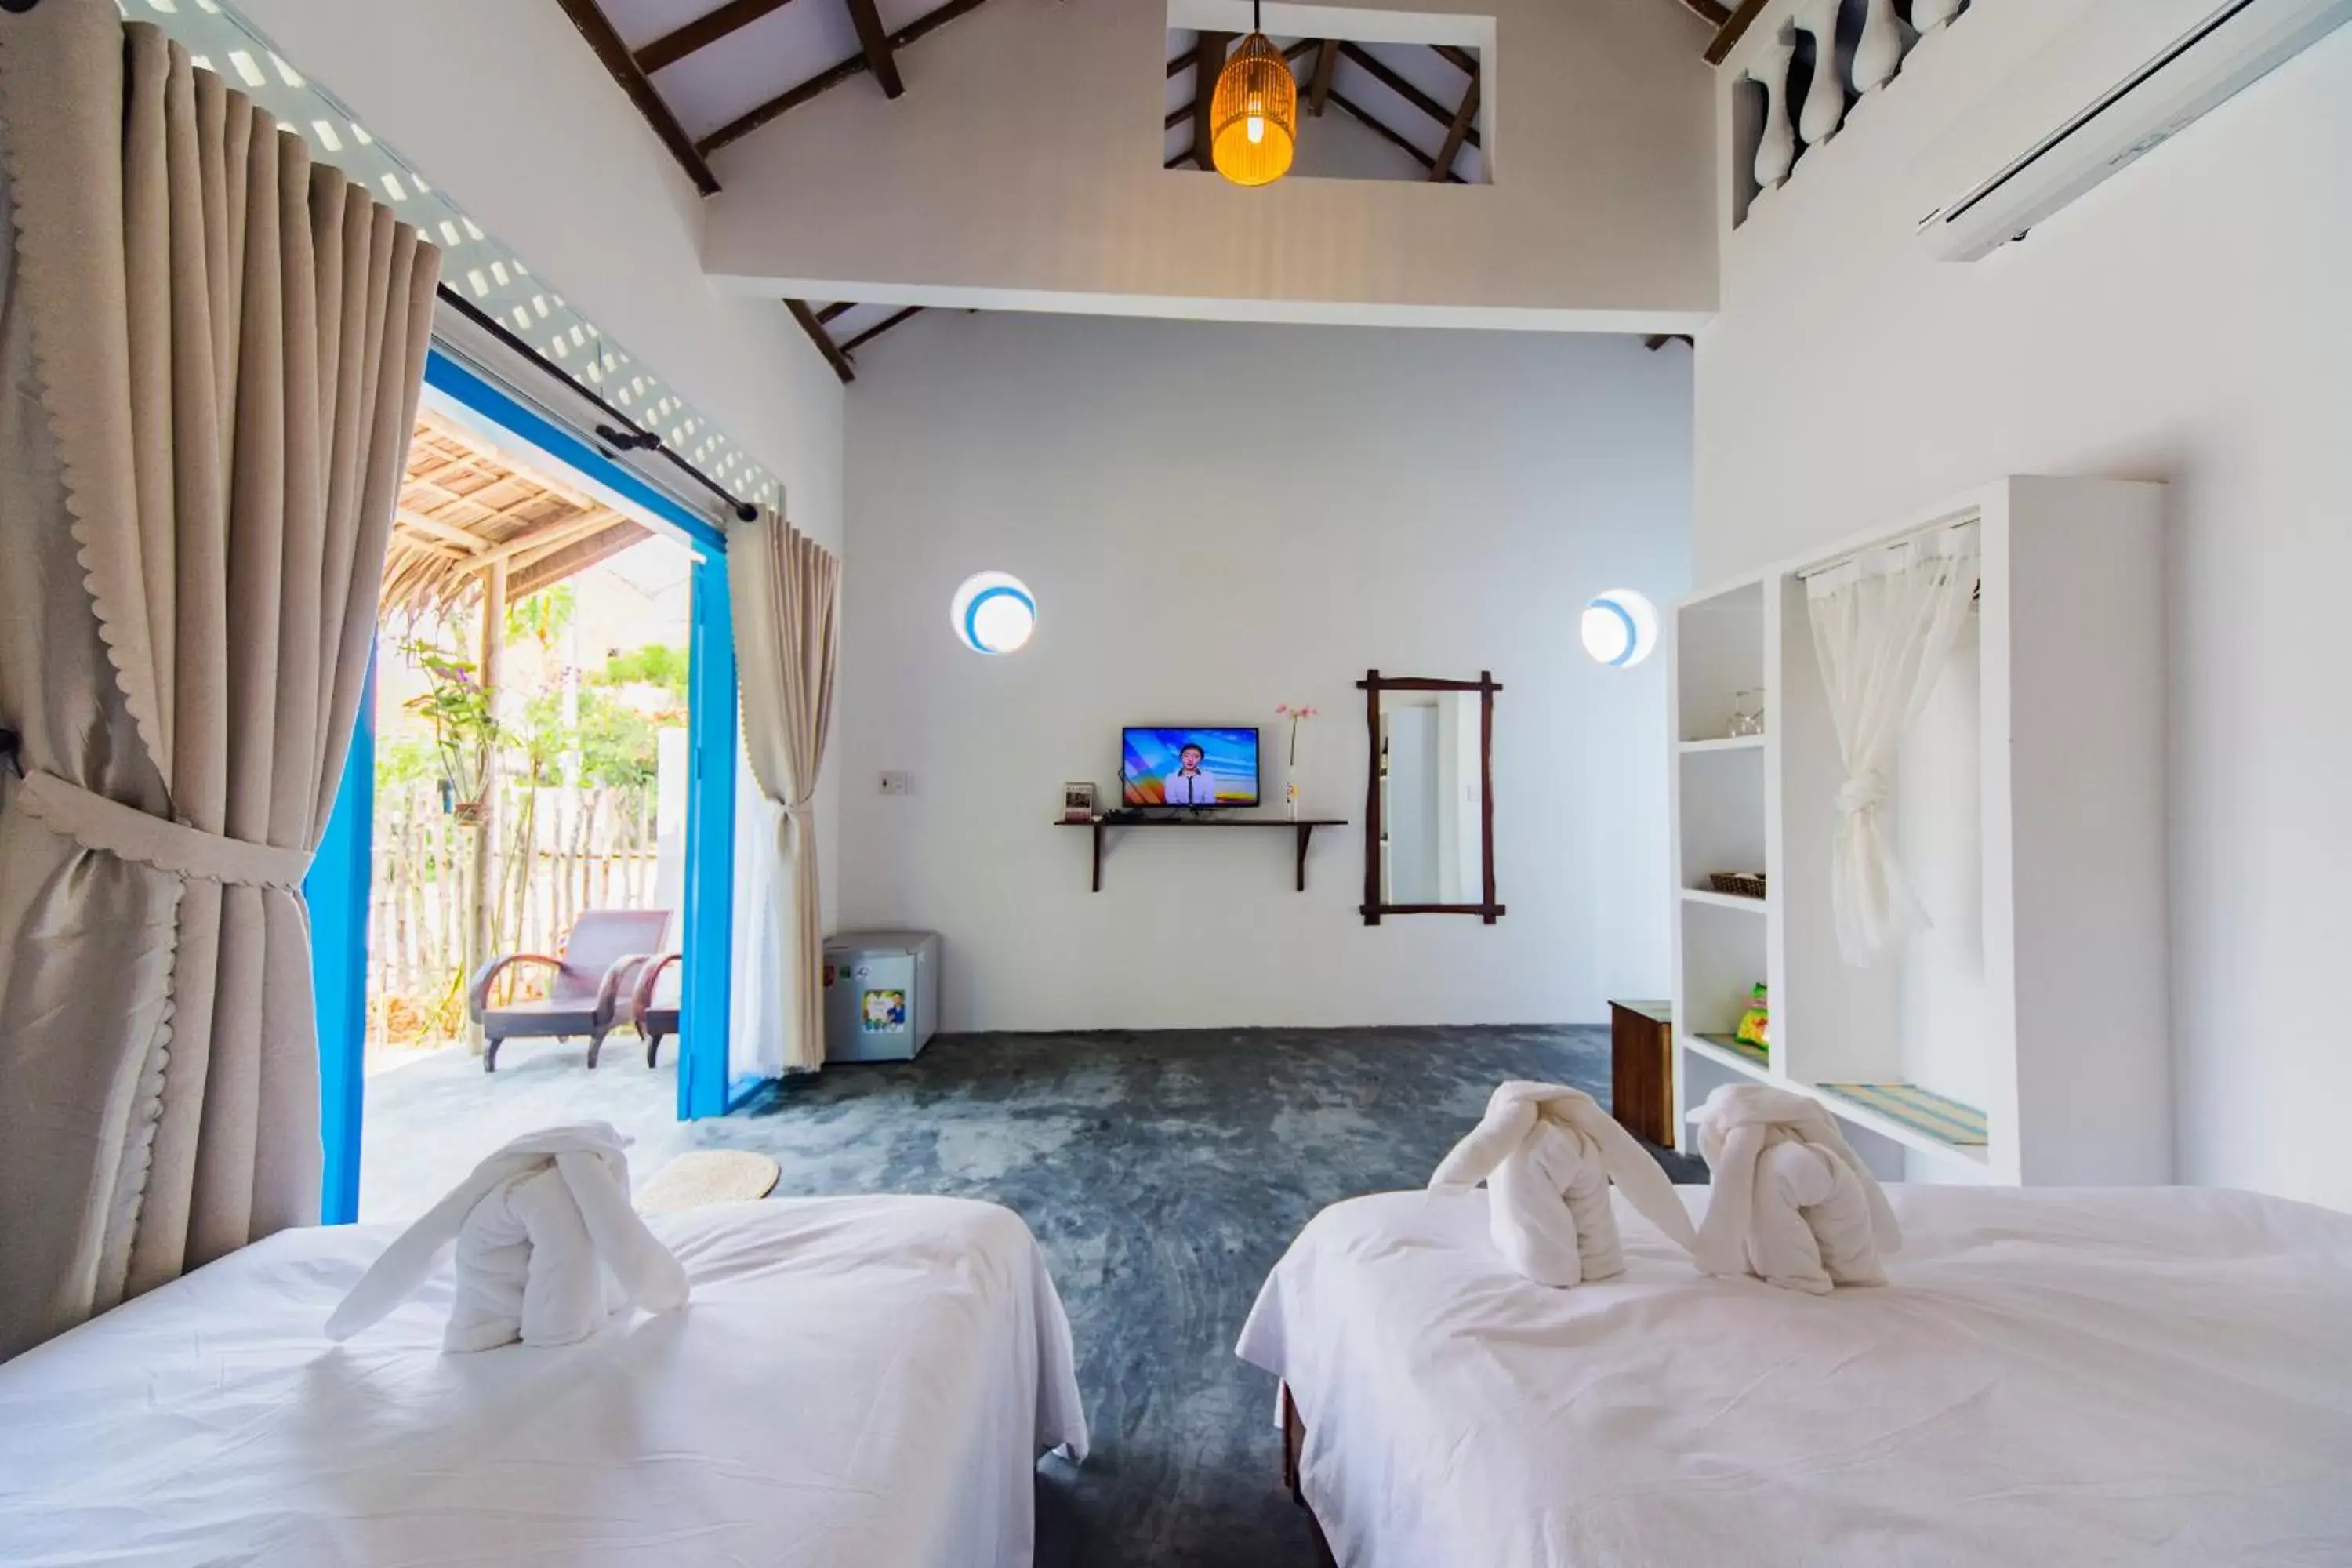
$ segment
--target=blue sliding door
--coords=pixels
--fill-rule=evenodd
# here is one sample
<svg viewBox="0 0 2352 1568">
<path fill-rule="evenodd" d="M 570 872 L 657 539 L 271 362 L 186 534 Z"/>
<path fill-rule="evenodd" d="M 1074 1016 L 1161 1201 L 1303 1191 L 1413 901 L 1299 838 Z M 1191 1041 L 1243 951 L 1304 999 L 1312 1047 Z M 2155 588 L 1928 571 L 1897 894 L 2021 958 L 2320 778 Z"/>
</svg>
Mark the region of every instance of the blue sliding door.
<svg viewBox="0 0 2352 1568">
<path fill-rule="evenodd" d="M 310 912 L 313 981 L 319 1045 L 323 1154 L 320 1223 L 353 1224 L 358 1213 L 367 999 L 368 931 L 373 862 L 376 658 L 372 651 L 355 728 L 326 830 L 302 889 Z"/>
<path fill-rule="evenodd" d="M 691 581 L 688 817 L 681 937 L 682 977 L 677 1112 L 681 1119 L 722 1115 L 757 1086 L 728 1084 L 732 939 L 738 698 L 723 531 L 557 424 L 500 390 L 436 347 L 428 357 L 425 382 L 490 422 L 680 531 L 696 554 Z M 314 989 L 318 1012 L 324 1167 L 320 1215 L 324 1223 L 350 1223 L 357 1216 L 364 1080 L 368 921 L 373 828 L 374 668 L 372 658 L 367 692 L 326 834 L 305 884 L 312 924 Z"/>
<path fill-rule="evenodd" d="M 709 551 L 696 559 L 690 581 L 688 808 L 684 883 L 677 1109 L 680 1121 L 723 1115 L 730 1109 L 729 1071 L 736 821 L 738 701 L 727 558 L 722 551 Z"/>
</svg>

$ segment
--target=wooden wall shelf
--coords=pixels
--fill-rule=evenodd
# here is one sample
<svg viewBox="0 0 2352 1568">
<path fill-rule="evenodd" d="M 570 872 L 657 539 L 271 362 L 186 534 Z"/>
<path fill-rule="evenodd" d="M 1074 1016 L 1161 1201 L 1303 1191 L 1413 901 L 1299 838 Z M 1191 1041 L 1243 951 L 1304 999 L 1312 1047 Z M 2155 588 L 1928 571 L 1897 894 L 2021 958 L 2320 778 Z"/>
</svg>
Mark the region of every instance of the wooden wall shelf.
<svg viewBox="0 0 2352 1568">
<path fill-rule="evenodd" d="M 1056 822 L 1055 826 L 1092 830 L 1092 892 L 1101 892 L 1106 833 L 1109 831 L 1134 828 L 1230 829 L 1245 828 L 1294 830 L 1296 852 L 1296 889 L 1302 893 L 1306 889 L 1306 858 L 1314 828 L 1347 826 L 1346 819 L 1219 816 L 1141 817 L 1116 821 L 1099 818 L 1086 822 Z"/>
</svg>

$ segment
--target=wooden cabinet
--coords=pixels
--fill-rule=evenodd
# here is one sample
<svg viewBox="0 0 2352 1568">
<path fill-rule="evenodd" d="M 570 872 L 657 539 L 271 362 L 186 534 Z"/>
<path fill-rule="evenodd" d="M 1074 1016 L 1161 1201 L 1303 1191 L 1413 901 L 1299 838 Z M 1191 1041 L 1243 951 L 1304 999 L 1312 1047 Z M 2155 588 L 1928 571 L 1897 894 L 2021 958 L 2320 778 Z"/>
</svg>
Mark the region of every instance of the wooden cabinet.
<svg viewBox="0 0 2352 1568">
<path fill-rule="evenodd" d="M 1672 1084 L 1673 1015 L 1670 1004 L 1657 1001 L 1612 1001 L 1612 1115 L 1638 1137 L 1658 1145 L 1672 1147 L 1675 1143 Z"/>
</svg>

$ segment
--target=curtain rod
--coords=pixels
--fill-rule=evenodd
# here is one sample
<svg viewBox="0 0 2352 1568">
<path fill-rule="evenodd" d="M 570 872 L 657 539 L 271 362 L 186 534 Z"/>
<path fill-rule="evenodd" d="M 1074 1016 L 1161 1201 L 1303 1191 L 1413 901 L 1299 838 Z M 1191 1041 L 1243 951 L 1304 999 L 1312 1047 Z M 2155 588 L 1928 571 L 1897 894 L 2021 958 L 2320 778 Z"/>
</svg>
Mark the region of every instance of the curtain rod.
<svg viewBox="0 0 2352 1568">
<path fill-rule="evenodd" d="M 1793 575 L 1802 581 L 1836 570 L 1880 552 L 1896 547 L 1934 533 L 1973 526 L 1980 521 L 1981 513 L 1975 508 L 1966 511 L 1935 521 L 1822 563 L 1799 569 Z"/>
<path fill-rule="evenodd" d="M 658 435 L 643 427 L 591 388 L 578 381 L 497 320 L 465 299 L 446 283 L 437 285 L 438 297 L 505 346 L 595 405 L 622 429 L 598 424 L 593 433 L 605 443 L 623 451 L 645 450 L 656 453 L 720 500 L 739 521 L 749 522 L 758 519 L 758 508 L 737 496 L 666 445 Z"/>
</svg>

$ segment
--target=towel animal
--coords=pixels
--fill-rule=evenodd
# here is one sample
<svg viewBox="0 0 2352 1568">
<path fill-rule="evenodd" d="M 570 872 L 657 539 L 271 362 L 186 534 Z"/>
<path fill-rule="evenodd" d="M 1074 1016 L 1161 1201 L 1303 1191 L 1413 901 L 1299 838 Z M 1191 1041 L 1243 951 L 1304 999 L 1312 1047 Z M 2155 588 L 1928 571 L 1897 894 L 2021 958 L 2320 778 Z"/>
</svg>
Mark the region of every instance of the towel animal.
<svg viewBox="0 0 2352 1568">
<path fill-rule="evenodd" d="M 683 1305 L 689 1291 L 684 1270 L 631 1206 L 625 1139 L 606 1123 L 553 1127 L 519 1138 L 485 1159 L 468 1177 L 391 1244 L 331 1314 L 325 1330 L 330 1340 L 343 1341 L 383 1318 L 417 1289 L 455 1247 L 453 1309 L 444 1339 L 445 1354 L 486 1350 L 520 1341 L 534 1346 L 565 1345 L 588 1338 L 614 1313 L 634 1305 L 656 1313 Z"/>
<path fill-rule="evenodd" d="M 1761 1084 L 1719 1086 L 1691 1116 L 1713 1182 L 1695 1257 L 1702 1271 L 1720 1276 L 1753 1275 L 1774 1286 L 1825 1296 L 1837 1285 L 1884 1285 L 1882 1255 L 1900 1249 L 1901 1231 L 1882 1188 L 1840 1132 L 1828 1109 L 1808 1097 Z"/>
<path fill-rule="evenodd" d="M 1490 1234 L 1510 1267 L 1538 1284 L 1560 1289 L 1623 1273 L 1624 1262 L 1609 1191 L 1612 1179 L 1636 1211 L 1686 1249 L 1696 1245 L 1693 1225 L 1655 1158 L 1584 1092 L 1559 1085 L 1513 1081 L 1495 1090 L 1482 1121 L 1446 1155 L 1429 1182 L 1432 1191 L 1465 1193 L 1483 1180 L 1487 1185 Z"/>
</svg>

